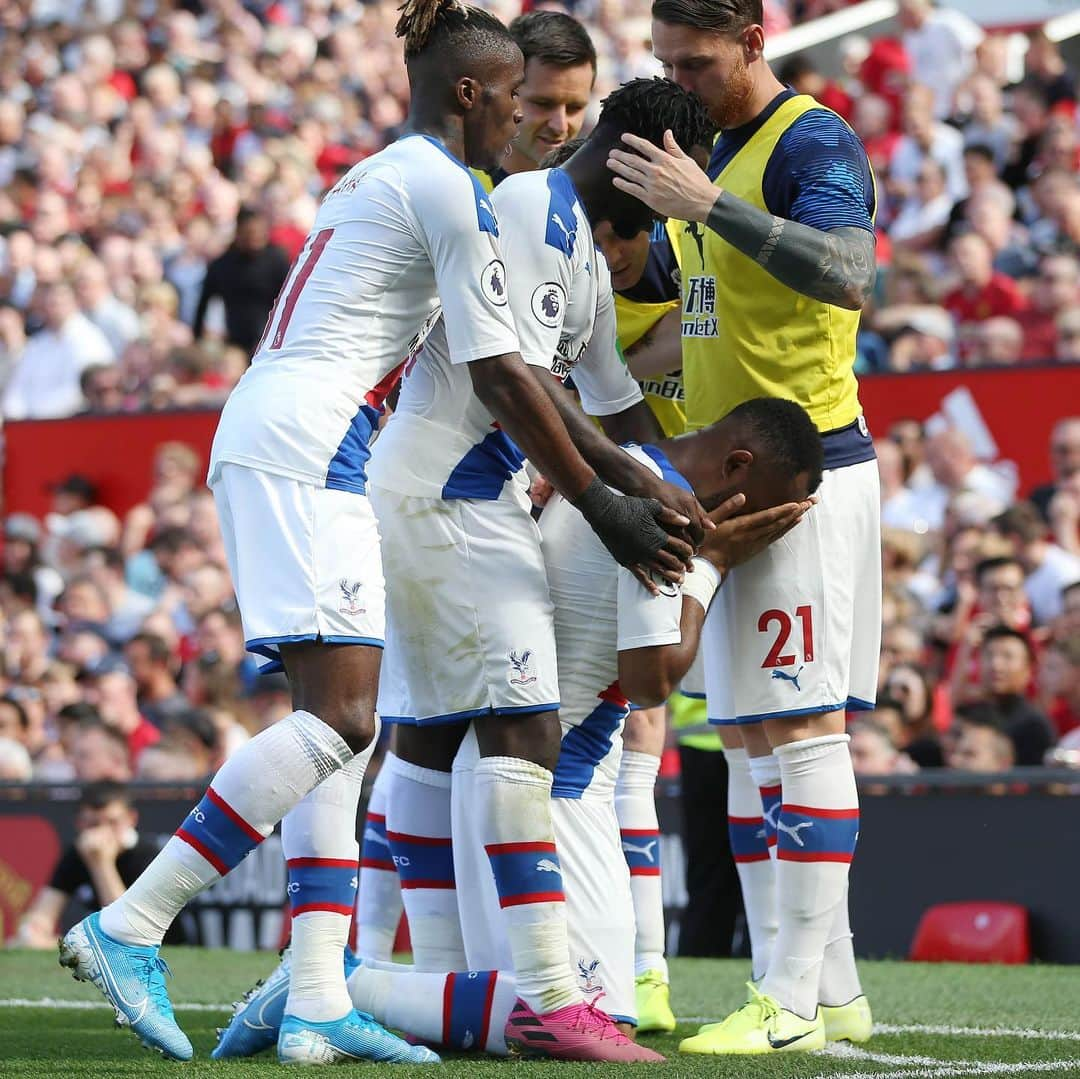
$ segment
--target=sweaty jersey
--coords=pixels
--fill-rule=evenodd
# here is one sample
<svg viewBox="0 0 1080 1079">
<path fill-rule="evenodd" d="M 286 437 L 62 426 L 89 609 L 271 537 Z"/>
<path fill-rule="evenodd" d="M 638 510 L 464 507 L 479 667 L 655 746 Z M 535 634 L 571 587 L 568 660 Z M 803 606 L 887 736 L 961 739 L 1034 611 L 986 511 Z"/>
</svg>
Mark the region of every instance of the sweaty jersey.
<svg viewBox="0 0 1080 1079">
<path fill-rule="evenodd" d="M 621 350 L 626 351 L 636 343 L 663 317 L 680 306 L 680 287 L 679 246 L 683 223 L 670 219 L 654 223 L 646 266 L 641 278 L 633 287 L 614 294 L 618 337 Z M 685 395 L 681 369 L 638 380 L 645 399 L 668 438 L 686 432 Z"/>
<path fill-rule="evenodd" d="M 416 350 L 441 309 L 450 346 L 463 360 L 516 351 L 518 338 L 508 309 L 496 218 L 490 200 L 466 169 L 434 138 L 413 134 L 352 167 L 325 197 L 311 232 L 280 293 L 252 361 L 224 407 L 211 454 L 210 482 L 224 463 L 234 463 L 339 490 L 364 493 L 370 437 L 404 360 Z"/>
<path fill-rule="evenodd" d="M 686 389 L 688 427 L 696 429 L 714 422 L 745 400 L 765 396 L 785 397 L 800 402 L 823 433 L 851 425 L 861 413 L 853 368 L 859 314 L 795 292 L 703 224 L 689 223 L 681 236 L 683 370 Z M 751 123 L 724 133 L 716 142 L 708 171 L 717 186 L 769 213 L 823 230 L 854 226 L 873 231 L 874 185 L 868 159 L 859 139 L 839 117 L 808 96 L 783 91 Z"/>
<path fill-rule="evenodd" d="M 559 496 L 550 500 L 539 518 L 543 550 L 554 614 L 563 736 L 559 759 L 554 774 L 553 797 L 612 797 L 622 754 L 616 737 L 630 708 L 618 685 L 618 655 L 620 651 L 678 643 L 681 639 L 682 591 L 678 585 L 669 585 L 654 597 L 608 553 L 579 513 Z M 688 488 L 686 481 L 672 468 L 665 455 L 657 447 L 631 445 L 623 448 L 663 478 Z"/>
<path fill-rule="evenodd" d="M 595 416 L 619 413 L 641 399 L 640 390 L 618 356 L 610 272 L 594 246 L 590 225 L 568 175 L 560 169 L 508 176 L 491 196 L 500 224 L 508 307 L 516 322 L 521 355 L 527 364 L 548 370 L 564 381 L 572 373 L 585 412 Z M 372 482 L 391 491 L 419 497 L 496 499 L 513 491 L 513 480 L 523 469 L 524 457 L 474 392 L 467 364 L 478 356 L 456 348 L 442 319 L 406 367 L 396 410 L 375 444 L 370 470 Z"/>
</svg>

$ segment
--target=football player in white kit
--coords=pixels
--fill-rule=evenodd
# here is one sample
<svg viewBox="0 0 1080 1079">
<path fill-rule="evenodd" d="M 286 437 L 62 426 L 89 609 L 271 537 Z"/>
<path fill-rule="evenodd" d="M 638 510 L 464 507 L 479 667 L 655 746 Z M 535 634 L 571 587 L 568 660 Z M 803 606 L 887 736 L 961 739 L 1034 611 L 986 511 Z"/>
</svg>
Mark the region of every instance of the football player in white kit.
<svg viewBox="0 0 1080 1079">
<path fill-rule="evenodd" d="M 525 490 L 524 457 L 541 464 L 527 446 L 518 447 L 495 421 L 503 405 L 482 368 L 457 349 L 440 323 L 406 370 L 397 409 L 375 445 L 370 469 L 372 501 L 380 521 L 387 583 L 387 656 L 379 702 L 379 715 L 400 725 L 387 802 L 386 836 L 399 873 L 418 964 L 443 970 L 471 961 L 459 935 L 450 826 L 450 766 L 467 722 L 474 723 L 480 748 L 473 811 L 500 891 L 501 917 L 511 944 L 520 1002 L 544 1033 L 550 1055 L 579 1059 L 643 1059 L 645 1052 L 613 1032 L 608 1018 L 590 1007 L 566 962 L 564 902 L 550 817 L 551 772 L 559 752 L 559 690 L 551 607 L 540 546 Z M 651 414 L 616 351 L 612 293 L 606 265 L 593 244 L 590 217 L 611 219 L 616 228 L 638 230 L 649 212 L 614 192 L 604 165 L 606 150 L 627 130 L 673 130 L 690 146 L 705 118 L 693 98 L 664 80 L 636 80 L 610 95 L 591 140 L 566 168 L 509 177 L 491 195 L 502 223 L 509 298 L 526 362 L 555 376 L 540 375 L 586 459 L 612 487 L 697 511 L 692 492 L 674 486 L 623 452 L 586 419 L 558 385 L 572 372 L 586 409 L 623 434 L 656 432 Z"/>
<path fill-rule="evenodd" d="M 611 560 L 563 498 L 552 498 L 540 517 L 543 553 L 554 607 L 562 737 L 554 778 L 552 814 L 566 897 L 570 966 L 584 983 L 586 994 L 619 1021 L 634 1023 L 634 905 L 614 803 L 628 697 L 647 706 L 666 700 L 686 672 L 696 652 L 707 608 L 728 568 L 750 558 L 798 523 L 822 474 L 822 451 L 815 427 L 799 405 L 774 398 L 746 402 L 712 427 L 652 446 L 626 446 L 628 455 L 673 482 L 691 485 L 720 526 L 708 535 L 683 585 L 666 585 L 654 596 Z M 380 966 L 349 979 L 355 1005 L 391 1025 L 437 1045 L 505 1053 L 511 1041 L 534 1053 L 532 1017 L 515 1002 L 509 947 L 498 916 L 500 895 L 488 866 L 478 820 L 468 812 L 476 800 L 477 741 L 470 733 L 453 765 L 454 857 L 470 970 L 447 974 Z M 659 852 L 646 847 L 637 853 L 640 862 L 655 864 Z"/>
<path fill-rule="evenodd" d="M 391 1035 L 351 1007 L 341 959 L 354 901 L 358 855 L 354 826 L 361 781 L 378 729 L 374 712 L 383 634 L 383 585 L 376 522 L 365 492 L 369 440 L 386 395 L 441 307 L 446 336 L 457 353 L 486 364 L 491 380 L 518 393 L 514 432 L 538 459 L 550 458 L 555 478 L 626 561 L 666 564 L 652 553 L 669 541 L 654 519 L 660 505 L 612 497 L 573 448 L 561 423 L 519 358 L 492 206 L 464 165 L 488 166 L 506 151 L 520 118 L 514 95 L 523 78 L 522 54 L 498 19 L 452 0 L 409 0 L 400 21 L 413 96 L 407 137 L 352 168 L 328 194 L 269 318 L 251 366 L 224 407 L 212 452 L 209 482 L 215 494 L 249 650 L 287 671 L 296 711 L 248 743 L 217 772 L 206 794 L 151 865 L 119 900 L 75 926 L 60 943 L 61 960 L 79 979 L 92 980 L 142 1041 L 174 1059 L 190 1059 L 192 1046 L 174 1019 L 158 951 L 164 931 L 187 902 L 238 864 L 282 820 L 293 917 L 292 981 L 277 1046 L 282 1062 L 323 1063 L 350 1058 L 428 1062 L 438 1058 Z"/>
</svg>

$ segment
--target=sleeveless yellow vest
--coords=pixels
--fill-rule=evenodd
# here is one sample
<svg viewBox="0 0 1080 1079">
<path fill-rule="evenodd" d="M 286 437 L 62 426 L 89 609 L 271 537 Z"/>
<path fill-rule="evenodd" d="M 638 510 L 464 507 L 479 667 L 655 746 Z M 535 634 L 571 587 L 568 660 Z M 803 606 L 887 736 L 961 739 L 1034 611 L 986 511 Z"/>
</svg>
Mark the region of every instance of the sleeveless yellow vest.
<svg viewBox="0 0 1080 1079">
<path fill-rule="evenodd" d="M 853 368 L 860 314 L 807 297 L 780 283 L 759 265 L 702 224 L 689 223 L 680 236 L 683 311 L 682 332 L 687 427 L 692 430 L 711 424 L 745 400 L 766 396 L 784 397 L 801 403 L 821 432 L 848 425 L 861 413 Z M 799 116 L 821 104 L 805 94 L 784 101 L 715 179 L 717 186 L 763 210 L 767 210 L 762 189 L 764 171 L 781 136 Z"/>
</svg>

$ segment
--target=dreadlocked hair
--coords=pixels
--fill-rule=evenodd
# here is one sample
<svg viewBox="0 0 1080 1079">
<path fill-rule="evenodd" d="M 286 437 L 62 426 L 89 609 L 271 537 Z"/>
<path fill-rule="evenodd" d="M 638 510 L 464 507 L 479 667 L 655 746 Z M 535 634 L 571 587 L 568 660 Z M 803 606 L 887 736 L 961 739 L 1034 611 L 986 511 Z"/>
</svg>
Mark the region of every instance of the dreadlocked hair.
<svg viewBox="0 0 1080 1079">
<path fill-rule="evenodd" d="M 660 77 L 634 79 L 621 85 L 603 100 L 597 126 L 610 126 L 622 132 L 633 133 L 657 145 L 662 145 L 665 130 L 670 130 L 681 149 L 686 152 L 697 146 L 711 147 L 717 131 L 699 97 L 694 93 L 684 90 L 671 81 Z"/>
<path fill-rule="evenodd" d="M 395 28 L 396 36 L 404 39 L 404 53 L 406 61 L 414 58 L 429 48 L 439 44 L 458 43 L 460 39 L 485 36 L 511 40 L 508 30 L 499 19 L 480 8 L 465 4 L 460 0 L 405 0 L 398 9 L 401 13 Z"/>
</svg>

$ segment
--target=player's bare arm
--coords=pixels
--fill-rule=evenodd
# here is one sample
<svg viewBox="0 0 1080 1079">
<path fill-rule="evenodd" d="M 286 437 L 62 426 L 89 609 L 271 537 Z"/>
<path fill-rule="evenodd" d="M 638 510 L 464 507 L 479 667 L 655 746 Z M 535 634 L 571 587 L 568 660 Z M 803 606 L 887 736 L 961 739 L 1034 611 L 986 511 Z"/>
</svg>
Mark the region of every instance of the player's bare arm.
<svg viewBox="0 0 1080 1079">
<path fill-rule="evenodd" d="M 598 442 L 606 442 L 615 454 L 626 457 L 586 420 L 574 405 L 571 411 L 557 407 L 555 394 L 545 393 L 542 385 L 515 353 L 475 361 L 469 365 L 474 391 L 525 454 L 569 501 L 579 508 L 616 560 L 625 565 L 643 564 L 672 579 L 679 579 L 692 552 L 690 545 L 664 530 L 685 528 L 690 519 L 670 508 L 670 502 L 658 507 L 637 498 L 625 501 L 607 491 L 605 474 L 592 463 L 575 430 L 565 422 L 568 413 L 573 421 L 579 416 Z M 651 492 L 643 497 L 650 500 L 656 496 Z"/>
<path fill-rule="evenodd" d="M 609 167 L 616 173 L 615 186 L 637 197 L 659 213 L 682 220 L 701 222 L 755 261 L 779 281 L 798 292 L 823 302 L 853 310 L 860 309 L 872 291 L 876 272 L 874 235 L 863 228 L 847 227 L 825 231 L 775 216 L 717 188 L 699 166 L 666 136 L 664 149 L 627 133 L 622 138 L 633 151 L 614 150 L 609 157 Z"/>
<path fill-rule="evenodd" d="M 706 513 L 692 494 L 663 480 L 624 452 L 590 421 L 558 380 L 553 377 L 542 379 L 542 385 L 561 416 L 572 439 L 582 455 L 604 482 L 629 495 L 659 500 L 665 508 L 665 514 L 658 518 L 664 527 L 675 530 L 689 529 L 689 537 L 694 545 L 699 544 L 708 525 Z M 667 550 L 677 554 L 684 563 L 688 563 L 693 551 L 689 543 L 672 536 Z"/>
<path fill-rule="evenodd" d="M 625 357 L 628 369 L 636 379 L 665 376 L 682 368 L 681 311 L 675 307 L 654 324 L 633 346 L 626 350 Z"/>
<path fill-rule="evenodd" d="M 617 443 L 634 442 L 641 444 L 651 443 L 664 437 L 663 431 L 653 412 L 645 401 L 641 400 L 619 413 L 597 417 L 601 427 L 609 439 Z"/>
</svg>

